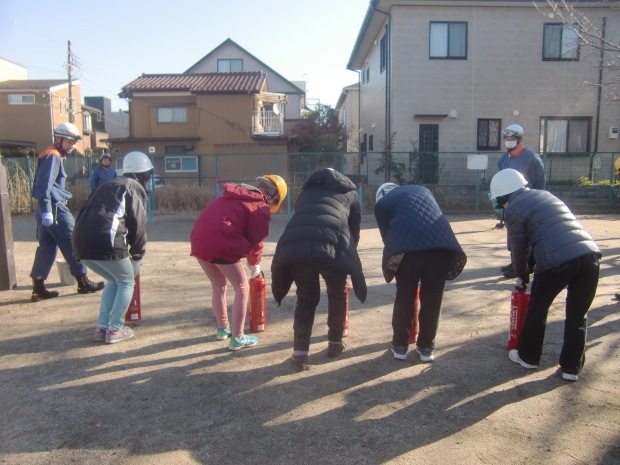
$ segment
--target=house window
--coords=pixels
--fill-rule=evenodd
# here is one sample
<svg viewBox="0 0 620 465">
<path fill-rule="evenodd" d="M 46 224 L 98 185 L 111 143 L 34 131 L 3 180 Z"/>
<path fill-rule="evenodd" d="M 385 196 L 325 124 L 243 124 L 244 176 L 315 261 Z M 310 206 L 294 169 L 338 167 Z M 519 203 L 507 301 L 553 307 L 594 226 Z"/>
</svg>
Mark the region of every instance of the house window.
<svg viewBox="0 0 620 465">
<path fill-rule="evenodd" d="M 385 69 L 387 64 L 387 57 L 388 53 L 387 46 L 387 32 L 382 38 L 380 44 L 380 69 L 382 73 Z"/>
<path fill-rule="evenodd" d="M 193 156 L 182 157 L 179 156 L 175 157 L 165 157 L 165 172 L 198 172 L 198 166 L 197 157 Z"/>
<path fill-rule="evenodd" d="M 35 98 L 34 94 L 10 94 L 8 97 L 8 103 L 12 105 L 35 104 Z"/>
<path fill-rule="evenodd" d="M 498 150 L 500 147 L 500 136 L 501 120 L 497 119 L 478 119 L 477 134 L 477 150 Z"/>
<path fill-rule="evenodd" d="M 157 110 L 157 123 L 183 123 L 188 122 L 188 107 L 159 107 Z"/>
<path fill-rule="evenodd" d="M 91 116 L 86 114 L 84 114 L 82 120 L 83 118 L 83 130 L 85 133 L 88 132 L 92 132 L 92 123 Z"/>
<path fill-rule="evenodd" d="M 559 23 L 547 23 L 544 25 L 543 44 L 543 60 L 556 61 L 575 61 L 579 60 L 579 39 L 577 25 L 567 25 Z"/>
<path fill-rule="evenodd" d="M 217 72 L 243 72 L 243 59 L 217 59 Z"/>
<path fill-rule="evenodd" d="M 553 117 L 542 117 L 540 121 L 540 148 L 542 152 L 588 152 L 590 145 L 590 138 L 591 118 L 587 117 L 560 118 Z"/>
<path fill-rule="evenodd" d="M 369 151 L 373 151 L 374 149 L 374 135 L 370 135 L 368 139 L 368 149 Z"/>
<path fill-rule="evenodd" d="M 68 99 L 60 97 L 58 99 L 58 103 L 59 111 L 60 115 L 68 115 L 69 113 L 69 108 Z"/>
<path fill-rule="evenodd" d="M 445 59 L 467 59 L 467 22 L 430 22 L 430 58 Z"/>
</svg>

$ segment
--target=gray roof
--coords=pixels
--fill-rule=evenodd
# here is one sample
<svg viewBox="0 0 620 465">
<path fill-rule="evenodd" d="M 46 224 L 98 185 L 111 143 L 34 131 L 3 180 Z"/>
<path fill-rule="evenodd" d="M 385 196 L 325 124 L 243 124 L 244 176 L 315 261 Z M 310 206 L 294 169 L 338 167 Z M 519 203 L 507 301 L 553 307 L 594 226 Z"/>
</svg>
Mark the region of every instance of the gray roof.
<svg viewBox="0 0 620 465">
<path fill-rule="evenodd" d="M 48 90 L 54 87 L 65 85 L 69 85 L 67 80 L 50 79 L 43 80 L 10 80 L 0 81 L 0 90 Z M 73 84 L 79 83 L 77 80 Z"/>
</svg>

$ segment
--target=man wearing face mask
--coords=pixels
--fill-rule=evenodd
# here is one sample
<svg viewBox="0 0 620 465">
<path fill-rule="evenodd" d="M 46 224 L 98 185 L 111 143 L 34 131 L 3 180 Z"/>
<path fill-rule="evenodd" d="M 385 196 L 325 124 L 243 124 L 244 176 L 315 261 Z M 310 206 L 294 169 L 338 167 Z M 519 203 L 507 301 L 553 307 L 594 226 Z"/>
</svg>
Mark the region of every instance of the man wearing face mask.
<svg viewBox="0 0 620 465">
<path fill-rule="evenodd" d="M 525 178 L 528 182 L 527 187 L 531 189 L 545 190 L 545 179 L 543 162 L 539 154 L 528 149 L 523 146 L 524 132 L 523 127 L 517 124 L 512 124 L 502 131 L 502 135 L 507 152 L 503 153 L 498 162 L 498 167 L 499 171 L 509 168 L 519 171 Z M 501 268 L 502 275 L 510 280 L 516 277 L 512 262 L 510 264 Z"/>
</svg>

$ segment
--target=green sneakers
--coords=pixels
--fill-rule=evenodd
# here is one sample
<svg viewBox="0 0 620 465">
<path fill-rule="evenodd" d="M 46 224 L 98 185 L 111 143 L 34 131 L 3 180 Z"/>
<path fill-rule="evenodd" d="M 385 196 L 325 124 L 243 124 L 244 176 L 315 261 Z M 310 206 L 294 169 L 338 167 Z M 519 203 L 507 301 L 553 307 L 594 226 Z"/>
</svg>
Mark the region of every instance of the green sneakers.
<svg viewBox="0 0 620 465">
<path fill-rule="evenodd" d="M 249 336 L 244 334 L 240 337 L 231 337 L 229 344 L 228 349 L 232 351 L 236 351 L 246 347 L 250 347 L 257 344 L 258 338 L 254 336 Z"/>
<path fill-rule="evenodd" d="M 227 338 L 231 337 L 231 332 L 230 328 L 219 328 L 218 326 L 216 334 L 216 339 L 221 341 L 224 340 L 229 339 Z"/>
</svg>

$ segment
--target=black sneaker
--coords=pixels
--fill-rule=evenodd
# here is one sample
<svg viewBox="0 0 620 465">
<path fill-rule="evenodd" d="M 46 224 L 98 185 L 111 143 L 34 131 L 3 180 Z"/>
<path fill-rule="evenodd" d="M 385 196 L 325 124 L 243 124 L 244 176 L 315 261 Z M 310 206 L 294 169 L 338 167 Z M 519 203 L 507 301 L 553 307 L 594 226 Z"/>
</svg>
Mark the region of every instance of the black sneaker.
<svg viewBox="0 0 620 465">
<path fill-rule="evenodd" d="M 329 342 L 328 345 L 327 353 L 327 357 L 332 358 L 334 358 L 340 355 L 343 351 L 345 347 L 345 346 L 344 342 L 336 343 L 338 342 Z"/>
<path fill-rule="evenodd" d="M 402 360 L 406 360 L 407 358 L 407 347 L 403 346 L 392 346 L 391 350 L 395 359 Z"/>
<path fill-rule="evenodd" d="M 419 355 L 421 361 L 426 363 L 433 362 L 434 360 L 434 353 L 433 355 L 434 350 L 431 348 L 422 348 L 418 347 L 417 346 L 416 351 Z"/>
<path fill-rule="evenodd" d="M 296 372 L 300 372 L 308 370 L 309 368 L 307 364 L 307 356 L 305 355 L 297 356 L 293 355 L 291 362 L 293 368 Z"/>
</svg>

